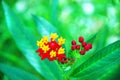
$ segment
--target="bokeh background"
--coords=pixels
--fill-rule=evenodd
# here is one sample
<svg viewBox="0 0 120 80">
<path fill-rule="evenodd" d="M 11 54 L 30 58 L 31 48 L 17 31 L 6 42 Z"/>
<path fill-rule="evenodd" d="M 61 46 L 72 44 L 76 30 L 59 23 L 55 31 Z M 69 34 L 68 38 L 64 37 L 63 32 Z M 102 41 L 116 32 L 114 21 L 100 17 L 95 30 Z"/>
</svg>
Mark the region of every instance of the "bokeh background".
<svg viewBox="0 0 120 80">
<path fill-rule="evenodd" d="M 32 31 L 38 36 L 37 29 L 35 28 L 36 26 L 32 18 L 32 14 L 43 17 L 45 19 L 57 28 L 62 35 L 63 36 L 70 39 L 77 39 L 77 37 L 81 35 L 85 37 L 85 39 L 89 39 L 92 36 L 96 34 L 100 37 L 96 39 L 94 43 L 94 49 L 95 51 L 100 49 L 111 43 L 116 42 L 114 41 L 120 40 L 120 0 L 4 0 L 9 7 L 13 10 L 22 21 L 24 25 Z M 35 71 L 33 67 L 29 64 L 27 60 L 21 53 L 22 53 L 17 46 L 15 42 L 10 33 L 6 23 L 4 11 L 2 5 L 2 0 L 0 0 L 0 62 L 11 65 L 31 73 L 37 76 L 37 77 L 41 77 L 38 72 Z M 120 79 L 120 73 L 119 65 L 116 69 L 119 71 L 111 72 L 115 74 L 114 75 L 108 78 L 111 78 L 108 80 Z M 8 77 L 1 72 L 0 73 L 0 80 L 10 80 Z M 103 76 L 103 79 L 107 79 Z"/>
</svg>

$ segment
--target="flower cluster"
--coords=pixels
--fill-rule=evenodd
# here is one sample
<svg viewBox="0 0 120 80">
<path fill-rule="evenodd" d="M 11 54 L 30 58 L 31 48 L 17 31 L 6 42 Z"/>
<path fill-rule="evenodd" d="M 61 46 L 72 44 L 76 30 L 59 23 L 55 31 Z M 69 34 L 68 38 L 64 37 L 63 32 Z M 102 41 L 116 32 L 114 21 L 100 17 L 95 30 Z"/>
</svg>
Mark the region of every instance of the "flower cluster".
<svg viewBox="0 0 120 80">
<path fill-rule="evenodd" d="M 78 41 L 82 44 L 82 48 L 80 45 L 81 44 L 76 44 L 76 41 L 74 40 L 72 40 L 71 45 L 72 43 L 71 50 L 75 51 L 73 50 L 81 50 L 78 52 L 82 55 L 84 55 L 86 51 L 90 50 L 92 48 L 92 44 L 88 43 L 88 44 L 85 42 L 83 37 L 81 35 L 78 39 Z"/>
<path fill-rule="evenodd" d="M 38 45 L 39 49 L 35 51 L 38 52 L 40 57 L 41 57 L 41 60 L 44 60 L 46 58 L 51 61 L 57 60 L 63 64 L 66 63 L 70 63 L 68 62 L 73 63 L 75 59 L 73 58 L 67 58 L 65 54 L 65 48 L 63 48 L 64 42 L 65 44 L 65 39 L 61 37 L 57 37 L 59 36 L 55 33 L 51 33 L 50 38 L 47 37 L 49 36 L 44 36 L 44 37 L 40 39 L 42 40 L 37 41 L 37 47 Z M 78 50 L 81 55 L 83 55 L 87 52 L 85 51 L 89 51 L 92 47 L 92 44 L 88 43 L 85 42 L 83 37 L 81 35 L 78 39 L 78 40 L 80 44 L 77 44 L 75 40 L 72 40 L 71 45 L 72 43 L 71 49 L 72 51 L 77 50 Z"/>
<path fill-rule="evenodd" d="M 37 41 L 37 47 L 38 45 L 39 49 L 35 51 L 39 53 L 39 56 L 41 56 L 41 60 L 45 60 L 43 59 L 48 58 L 48 60 L 53 61 L 53 60 L 57 60 L 62 63 L 65 63 L 66 59 L 65 50 L 62 46 L 65 42 L 65 39 L 61 37 L 59 39 L 58 36 L 56 33 L 51 33 L 50 37 L 50 41 L 48 37 L 49 36 L 45 36 L 39 41 Z"/>
</svg>

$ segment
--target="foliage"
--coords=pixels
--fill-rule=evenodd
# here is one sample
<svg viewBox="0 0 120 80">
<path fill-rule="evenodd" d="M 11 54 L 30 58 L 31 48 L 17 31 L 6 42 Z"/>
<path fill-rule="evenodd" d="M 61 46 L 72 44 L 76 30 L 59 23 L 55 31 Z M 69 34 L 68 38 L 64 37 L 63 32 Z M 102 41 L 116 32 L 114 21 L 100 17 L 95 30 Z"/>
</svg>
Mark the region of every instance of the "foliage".
<svg viewBox="0 0 120 80">
<path fill-rule="evenodd" d="M 7 1 L 2 1 L 2 5 L 5 18 L 5 21 L 3 17 L 2 18 L 3 20 L 1 24 L 1 29 L 0 34 L 1 32 L 0 49 L 0 79 L 3 80 L 59 80 L 115 80 L 120 77 L 119 76 L 120 58 L 120 31 L 119 33 L 120 28 L 119 25 L 120 25 L 119 21 L 120 21 L 118 17 L 120 12 L 119 6 L 120 2 L 117 0 L 101 0 L 99 1 L 91 0 L 91 2 L 87 2 L 76 0 L 65 0 L 67 1 L 61 0 L 52 0 L 48 2 L 44 0 L 38 1 L 30 0 L 30 1 L 27 5 L 31 6 L 31 10 L 35 9 L 36 13 L 32 12 L 33 11 L 29 12 L 30 9 L 28 9 L 28 14 L 24 8 L 25 4 L 26 3 L 22 3 L 23 7 L 23 8 L 19 8 L 19 4 L 17 4 L 17 1 L 11 1 L 15 3 L 12 3 L 8 2 L 8 3 L 9 5 L 16 4 L 16 8 L 20 10 L 21 10 L 21 12 L 17 11 L 14 7 L 12 11 L 11 9 L 13 6 L 9 7 L 6 3 L 7 3 Z M 37 50 L 36 41 L 38 40 L 45 35 L 49 35 L 51 32 L 55 32 L 67 39 L 66 40 L 66 42 L 65 46 L 66 50 L 66 55 L 69 56 L 70 48 L 71 44 L 71 40 L 75 39 L 76 40 L 80 35 L 85 36 L 85 39 L 93 44 L 93 46 L 92 50 L 84 55 L 79 56 L 79 58 L 76 58 L 75 62 L 72 64 L 60 64 L 59 62 L 55 61 L 48 61 L 47 59 L 42 61 L 35 51 Z M 89 7 L 90 11 L 85 11 L 85 6 Z M 31 4 L 35 1 L 34 5 Z M 42 3 L 39 6 L 38 3 Z M 39 14 L 36 14 L 38 10 Z M 36 4 L 36 7 L 33 6 Z M 91 10 L 93 9 L 94 11 Z M 51 13 L 46 13 L 49 12 Z M 18 15 L 15 14 L 17 13 Z M 4 24 L 6 23 L 7 25 Z"/>
</svg>

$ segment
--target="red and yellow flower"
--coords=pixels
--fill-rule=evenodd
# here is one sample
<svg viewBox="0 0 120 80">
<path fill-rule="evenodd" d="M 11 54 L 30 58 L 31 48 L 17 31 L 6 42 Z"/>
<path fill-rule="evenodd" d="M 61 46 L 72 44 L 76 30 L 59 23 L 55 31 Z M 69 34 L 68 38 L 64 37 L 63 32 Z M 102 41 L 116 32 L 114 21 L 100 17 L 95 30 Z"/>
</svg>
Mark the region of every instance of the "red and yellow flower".
<svg viewBox="0 0 120 80">
<path fill-rule="evenodd" d="M 44 60 L 46 58 L 51 61 L 56 60 L 57 60 L 62 63 L 64 63 L 64 59 L 66 59 L 65 50 L 62 46 L 63 44 L 64 46 L 65 40 L 65 39 L 61 37 L 59 39 L 58 36 L 56 33 L 51 33 L 50 37 L 50 41 L 49 42 L 48 36 L 44 36 L 40 41 L 37 41 L 37 47 L 38 45 L 39 49 L 35 51 L 38 52 L 40 57 L 41 57 L 41 60 Z M 58 41 L 57 39 L 58 37 Z"/>
<path fill-rule="evenodd" d="M 37 41 L 37 47 L 38 45 L 39 49 L 35 51 L 38 52 L 40 57 L 41 57 L 41 60 L 44 60 L 46 58 L 51 61 L 57 60 L 62 63 L 64 63 L 62 64 L 69 62 L 67 63 L 72 62 L 74 62 L 75 59 L 73 58 L 66 58 L 65 52 L 65 48 L 63 46 L 65 43 L 65 39 L 62 37 L 59 38 L 57 34 L 58 33 L 51 33 L 50 38 L 49 40 L 48 36 L 44 36 L 41 40 Z M 71 48 L 72 51 L 76 50 L 80 52 L 78 53 L 81 55 L 83 55 L 92 48 L 92 44 L 91 43 L 87 43 L 85 42 L 83 37 L 81 35 L 78 39 L 78 40 L 80 43 L 81 44 L 76 44 L 78 43 L 74 40 L 72 40 L 71 45 L 72 43 Z"/>
</svg>

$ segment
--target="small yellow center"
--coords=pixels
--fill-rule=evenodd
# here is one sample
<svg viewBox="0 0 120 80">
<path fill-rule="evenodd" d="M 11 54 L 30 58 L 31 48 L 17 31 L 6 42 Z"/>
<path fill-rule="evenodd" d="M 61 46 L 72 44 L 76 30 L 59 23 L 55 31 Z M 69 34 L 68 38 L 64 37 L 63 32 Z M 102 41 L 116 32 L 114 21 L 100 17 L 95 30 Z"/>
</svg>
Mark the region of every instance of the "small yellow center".
<svg viewBox="0 0 120 80">
<path fill-rule="evenodd" d="M 58 44 L 61 45 L 65 43 L 65 39 L 61 37 L 58 39 Z"/>
<path fill-rule="evenodd" d="M 50 49 L 48 45 L 44 45 L 42 48 L 42 49 L 44 52 L 45 53 Z"/>
<path fill-rule="evenodd" d="M 50 56 L 51 58 L 56 57 L 56 52 L 52 50 L 50 53 Z"/>
<path fill-rule="evenodd" d="M 44 36 L 41 40 L 42 42 L 47 43 L 48 43 L 48 36 Z"/>
<path fill-rule="evenodd" d="M 58 51 L 58 54 L 64 54 L 65 53 L 64 49 L 65 50 L 64 48 L 60 47 Z"/>
<path fill-rule="evenodd" d="M 44 43 L 40 40 L 41 41 L 37 41 L 37 46 L 39 47 L 43 47 L 44 45 Z"/>
<path fill-rule="evenodd" d="M 58 37 L 57 33 L 51 33 L 50 37 L 51 37 L 53 41 L 57 38 L 58 38 Z"/>
</svg>

